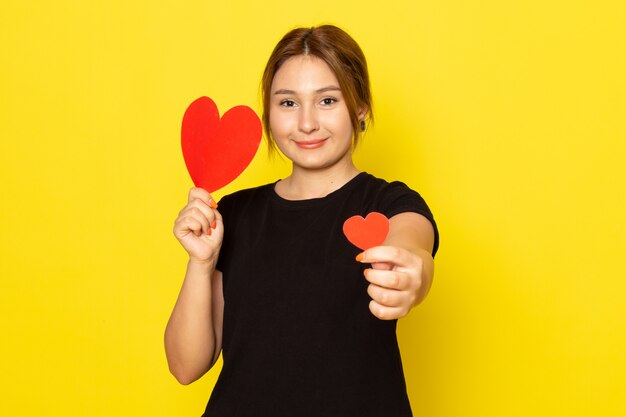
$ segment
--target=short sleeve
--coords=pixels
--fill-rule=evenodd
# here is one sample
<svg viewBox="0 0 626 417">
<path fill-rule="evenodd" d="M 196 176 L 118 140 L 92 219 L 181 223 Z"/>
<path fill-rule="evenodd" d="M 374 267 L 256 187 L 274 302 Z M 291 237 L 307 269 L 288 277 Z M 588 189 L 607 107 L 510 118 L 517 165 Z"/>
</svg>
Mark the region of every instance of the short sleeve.
<svg viewBox="0 0 626 417">
<path fill-rule="evenodd" d="M 439 246 L 439 235 L 437 225 L 430 209 L 425 201 L 420 194 L 410 188 L 405 184 L 399 181 L 395 181 L 385 185 L 379 195 L 378 206 L 378 210 L 389 218 L 404 212 L 413 212 L 421 215 L 427 218 L 432 224 L 434 231 L 434 241 L 432 253 L 434 258 Z"/>
</svg>

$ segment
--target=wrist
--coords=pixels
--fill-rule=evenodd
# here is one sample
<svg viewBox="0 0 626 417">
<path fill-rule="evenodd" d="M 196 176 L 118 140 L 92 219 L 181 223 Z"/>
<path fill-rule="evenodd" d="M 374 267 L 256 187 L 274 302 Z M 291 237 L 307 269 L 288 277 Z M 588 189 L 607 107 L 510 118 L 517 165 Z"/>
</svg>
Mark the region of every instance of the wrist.
<svg viewBox="0 0 626 417">
<path fill-rule="evenodd" d="M 217 263 L 217 260 L 212 258 L 206 259 L 200 259 L 190 256 L 188 262 L 188 264 L 190 267 L 202 269 L 214 269 Z"/>
</svg>

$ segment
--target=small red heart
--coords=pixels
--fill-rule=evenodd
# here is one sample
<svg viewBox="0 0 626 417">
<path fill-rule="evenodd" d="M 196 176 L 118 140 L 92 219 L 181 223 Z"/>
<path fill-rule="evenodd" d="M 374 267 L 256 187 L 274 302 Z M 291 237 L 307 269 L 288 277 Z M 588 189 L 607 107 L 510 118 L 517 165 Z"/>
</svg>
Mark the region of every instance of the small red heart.
<svg viewBox="0 0 626 417">
<path fill-rule="evenodd" d="M 343 231 L 349 241 L 356 246 L 363 250 L 366 250 L 372 247 L 382 245 L 386 239 L 389 229 L 389 219 L 383 214 L 376 212 L 370 212 L 364 219 L 362 216 L 356 215 L 351 217 L 346 220 L 343 225 Z"/>
<path fill-rule="evenodd" d="M 182 123 L 181 142 L 184 159 L 189 173 L 196 187 L 203 188 L 210 192 L 220 189 L 231 182 L 239 176 L 251 162 L 258 149 L 262 135 L 262 125 L 258 116 L 251 108 L 242 105 L 233 107 L 220 118 L 217 106 L 209 97 L 200 97 L 191 103 L 185 112 Z"/>
</svg>

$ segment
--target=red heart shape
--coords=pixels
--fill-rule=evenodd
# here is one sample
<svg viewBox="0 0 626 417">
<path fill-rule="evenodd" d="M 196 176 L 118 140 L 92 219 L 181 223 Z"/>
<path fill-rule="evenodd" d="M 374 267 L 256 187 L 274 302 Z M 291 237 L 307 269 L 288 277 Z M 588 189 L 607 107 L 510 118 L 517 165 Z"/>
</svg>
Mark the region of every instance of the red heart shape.
<svg viewBox="0 0 626 417">
<path fill-rule="evenodd" d="M 217 106 L 209 97 L 200 97 L 191 103 L 185 112 L 182 123 L 181 142 L 184 159 L 189 173 L 196 187 L 202 188 L 210 192 L 220 189 L 238 177 L 251 162 L 258 149 L 262 135 L 262 124 L 256 113 L 250 108 L 246 106 L 235 106 L 229 110 L 220 118 Z"/>
<path fill-rule="evenodd" d="M 389 229 L 389 219 L 383 214 L 376 212 L 370 212 L 364 219 L 362 216 L 356 215 L 351 217 L 346 220 L 343 225 L 343 231 L 349 241 L 356 246 L 363 250 L 366 250 L 372 247 L 382 245 L 386 239 Z"/>
</svg>

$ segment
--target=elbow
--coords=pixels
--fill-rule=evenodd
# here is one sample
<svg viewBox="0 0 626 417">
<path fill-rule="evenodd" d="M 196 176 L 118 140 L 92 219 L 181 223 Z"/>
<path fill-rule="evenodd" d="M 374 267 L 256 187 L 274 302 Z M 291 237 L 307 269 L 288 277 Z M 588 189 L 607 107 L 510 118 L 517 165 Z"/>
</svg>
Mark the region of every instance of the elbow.
<svg viewBox="0 0 626 417">
<path fill-rule="evenodd" d="M 212 358 L 210 352 L 203 350 L 199 352 L 187 352 L 183 349 L 177 348 L 166 340 L 165 350 L 168 367 L 170 372 L 181 385 L 188 385 L 199 379 L 212 368 L 215 363 L 217 358 Z"/>
<path fill-rule="evenodd" d="M 212 368 L 216 361 L 214 360 L 209 363 L 205 363 L 204 365 L 198 364 L 192 365 L 174 361 L 168 362 L 169 370 L 170 372 L 181 385 L 188 385 L 198 380 Z"/>
<path fill-rule="evenodd" d="M 195 373 L 190 370 L 183 368 L 185 367 L 170 365 L 169 368 L 170 372 L 181 385 L 188 385 L 194 382 L 200 378 L 202 374 Z"/>
<path fill-rule="evenodd" d="M 177 381 L 182 385 L 188 385 L 195 381 L 196 379 L 183 375 L 174 375 Z"/>
</svg>

